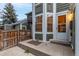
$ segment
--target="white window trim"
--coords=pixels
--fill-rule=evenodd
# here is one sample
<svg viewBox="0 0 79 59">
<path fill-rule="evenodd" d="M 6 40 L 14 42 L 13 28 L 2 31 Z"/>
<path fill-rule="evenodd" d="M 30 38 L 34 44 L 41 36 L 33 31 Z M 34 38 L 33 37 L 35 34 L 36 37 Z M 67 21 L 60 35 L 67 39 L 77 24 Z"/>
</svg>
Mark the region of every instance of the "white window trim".
<svg viewBox="0 0 79 59">
<path fill-rule="evenodd" d="M 36 6 L 40 4 L 41 3 L 37 3 L 37 4 L 34 5 Z"/>
<path fill-rule="evenodd" d="M 56 17 L 57 19 L 57 23 L 58 21 L 58 16 L 66 15 L 66 20 L 67 18 L 67 14 L 68 10 L 63 12 L 57 13 Z M 66 33 L 67 31 L 67 19 L 66 21 Z M 59 33 L 63 33 L 65 32 L 61 32 Z M 57 25 L 58 27 L 58 22 Z M 58 31 L 57 30 L 57 32 L 58 32 Z"/>
<path fill-rule="evenodd" d="M 53 32 L 47 32 L 47 34 L 53 34 Z"/>
<path fill-rule="evenodd" d="M 34 33 L 43 34 L 43 32 L 42 32 L 36 32 Z"/>
<path fill-rule="evenodd" d="M 57 16 L 65 14 L 67 14 L 68 10 L 67 10 L 65 11 L 64 11 L 56 13 Z"/>
<path fill-rule="evenodd" d="M 42 13 L 35 15 L 35 17 L 37 17 L 43 15 L 43 13 Z"/>
</svg>

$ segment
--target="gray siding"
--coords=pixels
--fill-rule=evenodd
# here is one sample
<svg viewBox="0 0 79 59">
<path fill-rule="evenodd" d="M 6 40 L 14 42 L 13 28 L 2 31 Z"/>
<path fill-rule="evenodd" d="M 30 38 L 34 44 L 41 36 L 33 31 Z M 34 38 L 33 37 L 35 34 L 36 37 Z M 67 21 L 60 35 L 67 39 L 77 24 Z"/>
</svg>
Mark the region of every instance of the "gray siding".
<svg viewBox="0 0 79 59">
<path fill-rule="evenodd" d="M 35 6 L 35 14 L 38 14 L 43 13 L 43 4 L 41 2 L 39 5 Z"/>
<path fill-rule="evenodd" d="M 53 3 L 47 3 L 47 12 L 53 12 Z"/>
<path fill-rule="evenodd" d="M 56 12 L 59 12 L 64 11 L 68 9 L 69 9 L 70 5 L 70 3 L 57 3 L 56 6 Z"/>
</svg>

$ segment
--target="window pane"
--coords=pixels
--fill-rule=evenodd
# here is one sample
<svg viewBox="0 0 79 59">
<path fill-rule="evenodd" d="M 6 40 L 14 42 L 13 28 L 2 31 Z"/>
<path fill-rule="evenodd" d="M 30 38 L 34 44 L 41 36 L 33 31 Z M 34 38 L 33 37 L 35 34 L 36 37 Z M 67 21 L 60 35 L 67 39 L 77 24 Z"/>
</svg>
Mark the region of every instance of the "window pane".
<svg viewBox="0 0 79 59">
<path fill-rule="evenodd" d="M 35 34 L 35 39 L 38 40 L 43 40 L 43 34 Z"/>
<path fill-rule="evenodd" d="M 42 16 L 38 16 L 37 18 L 36 16 L 36 31 L 38 32 L 42 32 Z"/>
<path fill-rule="evenodd" d="M 48 17 L 47 18 L 47 32 L 52 32 L 53 30 L 53 18 L 54 17 L 50 16 Z"/>
<path fill-rule="evenodd" d="M 66 15 L 61 15 L 63 16 L 58 16 L 58 32 L 66 32 Z"/>
<path fill-rule="evenodd" d="M 35 13 L 36 15 L 42 13 L 43 13 L 43 4 L 41 2 L 39 5 L 35 6 Z"/>
<path fill-rule="evenodd" d="M 47 12 L 53 12 L 53 3 L 47 3 Z"/>
<path fill-rule="evenodd" d="M 64 11 L 68 9 L 69 9 L 70 5 L 70 3 L 57 3 L 56 6 L 56 12 L 59 12 Z"/>
<path fill-rule="evenodd" d="M 53 39 L 53 34 L 46 34 L 46 40 L 49 41 L 51 39 Z"/>
</svg>

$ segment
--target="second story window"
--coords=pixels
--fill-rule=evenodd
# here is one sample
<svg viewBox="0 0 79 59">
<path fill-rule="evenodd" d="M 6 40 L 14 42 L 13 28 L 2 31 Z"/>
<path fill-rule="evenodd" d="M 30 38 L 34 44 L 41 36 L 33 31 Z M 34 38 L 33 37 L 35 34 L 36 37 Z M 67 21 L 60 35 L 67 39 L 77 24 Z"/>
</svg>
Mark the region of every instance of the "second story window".
<svg viewBox="0 0 79 59">
<path fill-rule="evenodd" d="M 39 3 L 41 4 L 35 6 L 35 14 L 38 14 L 43 13 L 43 3 Z"/>
<path fill-rule="evenodd" d="M 53 3 L 47 3 L 47 12 L 53 12 Z"/>
<path fill-rule="evenodd" d="M 57 3 L 56 6 L 56 12 L 60 12 L 68 10 L 70 6 L 70 3 Z"/>
</svg>

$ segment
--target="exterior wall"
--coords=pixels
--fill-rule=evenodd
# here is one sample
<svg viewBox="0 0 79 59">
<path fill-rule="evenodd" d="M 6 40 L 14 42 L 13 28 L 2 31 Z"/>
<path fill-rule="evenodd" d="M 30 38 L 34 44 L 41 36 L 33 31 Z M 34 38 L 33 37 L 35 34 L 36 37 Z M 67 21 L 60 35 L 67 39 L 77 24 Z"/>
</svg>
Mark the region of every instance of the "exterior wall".
<svg viewBox="0 0 79 59">
<path fill-rule="evenodd" d="M 46 12 L 47 10 L 45 2 L 43 5 L 43 17 L 42 21 L 43 19 L 42 24 L 43 36 L 43 42 L 46 42 L 46 38 L 47 26 L 47 21 L 46 23 L 47 19 L 46 17 L 47 17 L 46 13 L 47 14 Z"/>
<path fill-rule="evenodd" d="M 19 23 L 21 24 L 16 24 L 15 26 L 15 30 L 21 30 L 25 28 L 25 30 L 26 28 L 27 30 L 26 25 Z M 10 24 L 9 26 L 9 24 L 4 26 L 5 30 L 10 30 L 14 28 L 11 26 L 14 26 Z"/>
<path fill-rule="evenodd" d="M 26 29 L 26 25 L 21 24 L 17 24 L 19 25 L 16 25 L 15 29 L 19 30 Z"/>
<path fill-rule="evenodd" d="M 78 56 L 79 56 L 79 4 L 77 2 L 76 6 L 75 15 L 75 55 Z"/>
<path fill-rule="evenodd" d="M 20 29 L 20 25 L 18 23 L 15 27 L 15 29 L 19 30 Z"/>
<path fill-rule="evenodd" d="M 56 26 L 57 21 L 56 14 L 56 4 L 53 4 L 53 10 L 54 8 L 53 13 L 53 39 L 56 40 L 57 38 L 57 34 L 55 33 L 57 33 L 56 29 L 57 31 L 57 24 Z"/>
<path fill-rule="evenodd" d="M 11 30 L 12 28 L 12 26 L 8 26 L 4 25 L 5 29 L 3 30 Z"/>
<path fill-rule="evenodd" d="M 33 21 L 32 26 L 32 37 L 34 41 L 35 39 L 35 4 L 32 4 L 32 23 Z"/>
<path fill-rule="evenodd" d="M 57 19 L 57 15 L 65 14 L 66 15 L 67 14 L 67 9 L 70 7 L 64 8 L 62 10 L 60 9 L 60 10 L 57 10 L 57 8 L 56 8 L 56 3 L 52 4 L 51 3 L 46 4 L 46 3 L 41 4 L 41 5 L 40 4 L 33 4 L 32 6 L 34 7 L 32 7 L 33 10 L 32 10 L 33 13 L 32 14 L 33 16 L 32 16 L 33 21 L 32 22 L 33 22 L 33 25 L 32 25 L 33 31 L 32 32 L 33 32 L 33 40 L 35 40 L 35 36 L 38 36 L 39 37 L 40 33 L 41 35 L 44 35 L 40 37 L 43 37 L 43 42 L 46 42 L 47 40 L 49 40 L 49 39 L 53 39 L 53 40 L 59 40 L 59 38 L 56 37 L 59 36 L 59 35 L 57 35 L 59 33 L 57 32 L 57 23 L 59 22 L 57 21 L 58 19 Z M 37 27 L 35 26 L 36 20 L 37 20 L 36 17 L 42 15 L 42 32 L 36 32 L 35 28 Z M 52 28 L 53 28 L 53 32 L 47 32 L 47 18 L 48 16 L 52 16 L 53 17 L 53 22 L 52 22 L 53 23 L 53 27 Z M 67 33 L 68 32 L 68 25 L 67 25 L 67 32 L 66 32 L 67 34 L 64 35 L 63 37 L 60 33 L 60 36 L 62 36 L 62 37 L 65 38 L 60 41 L 68 41 L 66 40 L 68 37 L 67 37 L 67 34 L 69 34 L 69 33 Z M 38 5 L 39 7 L 38 9 L 36 9 Z M 38 9 L 41 8 L 40 12 Z M 39 35 L 36 35 L 36 34 L 39 34 Z M 62 12 L 59 11 L 61 10 Z M 39 13 L 37 11 L 39 11 Z M 66 4 L 69 5 L 69 4 Z M 58 7 L 60 7 L 58 6 Z M 50 8 L 50 7 L 52 7 Z M 68 22 L 67 23 L 68 24 Z M 39 5 L 40 5 L 40 6 Z M 65 9 L 66 9 L 66 10 Z M 64 10 L 65 10 L 65 11 Z M 56 11 L 57 11 L 57 12 Z"/>
</svg>

